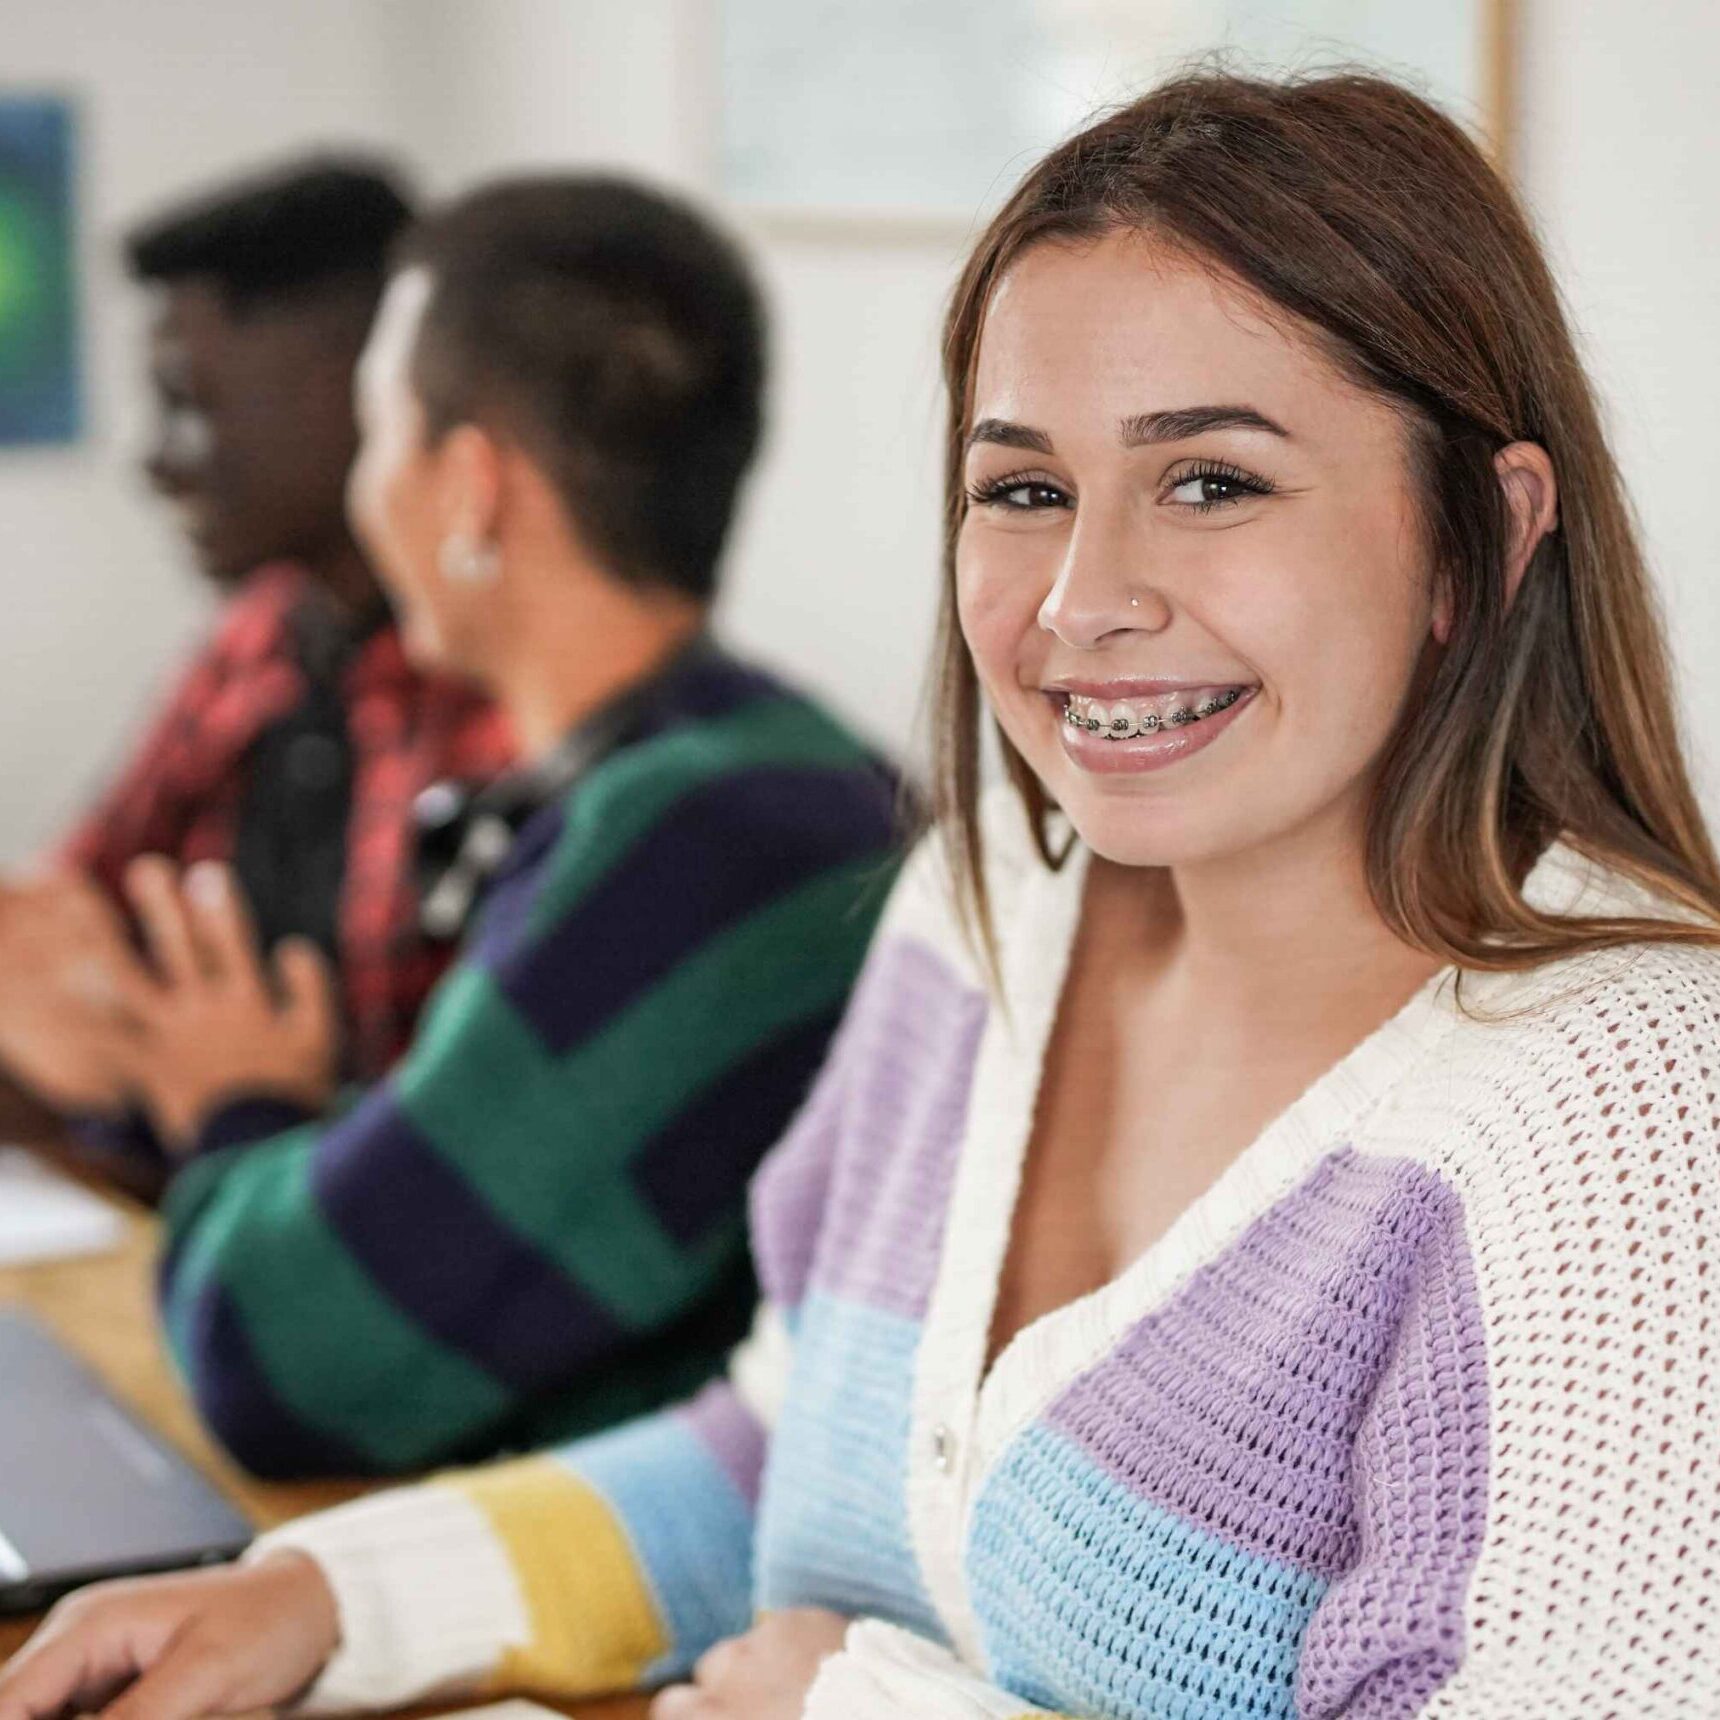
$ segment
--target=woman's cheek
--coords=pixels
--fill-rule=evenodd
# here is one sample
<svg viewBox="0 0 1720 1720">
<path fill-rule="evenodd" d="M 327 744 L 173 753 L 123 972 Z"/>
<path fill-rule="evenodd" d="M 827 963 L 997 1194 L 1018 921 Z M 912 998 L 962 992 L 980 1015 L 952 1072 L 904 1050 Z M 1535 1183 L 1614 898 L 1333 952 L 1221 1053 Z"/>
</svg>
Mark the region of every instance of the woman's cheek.
<svg viewBox="0 0 1720 1720">
<path fill-rule="evenodd" d="M 1037 616 L 1045 595 L 1030 565 L 1013 565 L 1022 559 L 1005 555 L 968 553 L 957 557 L 957 611 L 962 630 L 983 682 L 995 689 L 1015 680 L 1024 653 L 1032 650 L 1038 639 Z"/>
</svg>

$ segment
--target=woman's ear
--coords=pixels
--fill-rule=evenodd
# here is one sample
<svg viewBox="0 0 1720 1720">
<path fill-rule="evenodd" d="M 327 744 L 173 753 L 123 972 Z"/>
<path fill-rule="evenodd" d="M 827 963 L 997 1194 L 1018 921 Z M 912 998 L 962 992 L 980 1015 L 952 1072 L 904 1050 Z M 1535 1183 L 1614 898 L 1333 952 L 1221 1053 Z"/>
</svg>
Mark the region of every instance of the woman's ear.
<svg viewBox="0 0 1720 1720">
<path fill-rule="evenodd" d="M 1505 496 L 1509 523 L 1505 599 L 1507 608 L 1512 603 L 1531 558 L 1546 535 L 1558 524 L 1558 487 L 1552 463 L 1545 450 L 1536 443 L 1522 441 L 1509 444 L 1494 457 L 1494 466 Z"/>
<path fill-rule="evenodd" d="M 1450 581 L 1444 572 L 1440 571 L 1435 575 L 1431 628 L 1432 639 L 1442 648 L 1450 643 L 1453 620 Z"/>
<path fill-rule="evenodd" d="M 1550 458 L 1540 445 L 1522 440 L 1505 446 L 1494 458 L 1494 468 L 1506 503 L 1508 530 L 1505 575 L 1505 603 L 1507 610 L 1514 600 L 1527 566 L 1539 544 L 1558 524 L 1557 481 Z M 1431 631 L 1434 641 L 1441 646 L 1449 644 L 1453 620 L 1449 581 L 1441 574 L 1435 587 Z"/>
</svg>

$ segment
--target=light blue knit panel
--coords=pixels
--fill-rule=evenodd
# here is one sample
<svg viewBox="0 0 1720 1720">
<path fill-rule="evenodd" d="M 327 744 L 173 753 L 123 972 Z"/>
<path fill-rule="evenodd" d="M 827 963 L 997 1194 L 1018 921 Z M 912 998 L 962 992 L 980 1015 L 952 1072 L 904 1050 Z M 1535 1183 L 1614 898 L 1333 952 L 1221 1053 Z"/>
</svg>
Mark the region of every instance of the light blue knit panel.
<svg viewBox="0 0 1720 1720">
<path fill-rule="evenodd" d="M 975 1502 L 966 1562 L 971 1594 L 980 1625 L 990 1678 L 1041 1707 L 1114 1720 L 1291 1720 L 1299 1645 L 1328 1581 L 1244 1551 L 1154 1506 L 1100 1470 L 1075 1443 L 1039 1422 L 1008 1447 Z"/>
<path fill-rule="evenodd" d="M 905 1493 L 914 1363 L 921 1328 L 919 1322 L 815 1291 L 799 1308 L 792 1385 L 771 1442 L 758 1518 L 757 1549 L 760 1607 L 823 1606 L 847 1615 L 881 1618 L 943 1641 L 944 1636 L 924 1591 L 908 1530 Z"/>
<path fill-rule="evenodd" d="M 699 1655 L 720 1640 L 747 1630 L 752 1620 L 750 1558 L 752 1519 L 750 1508 L 711 1451 L 680 1417 L 658 1414 L 576 1443 L 552 1456 L 605 1498 L 628 1536 L 667 1629 L 670 1646 L 665 1656 L 648 1670 L 646 1683 L 657 1683 L 684 1674 Z"/>
</svg>

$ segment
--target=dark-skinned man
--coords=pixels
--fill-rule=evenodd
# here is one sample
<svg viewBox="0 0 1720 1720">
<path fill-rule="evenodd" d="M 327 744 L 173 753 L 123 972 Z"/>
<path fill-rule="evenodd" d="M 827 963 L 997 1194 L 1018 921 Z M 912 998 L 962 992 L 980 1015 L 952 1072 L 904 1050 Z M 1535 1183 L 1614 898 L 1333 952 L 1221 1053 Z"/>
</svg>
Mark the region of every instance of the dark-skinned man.
<svg viewBox="0 0 1720 1720">
<path fill-rule="evenodd" d="M 118 1164 L 154 1153 L 146 1130 L 129 1118 L 123 1080 L 104 1047 L 117 965 L 131 958 L 122 880 L 138 855 L 231 862 L 266 947 L 303 939 L 324 955 L 341 1017 L 343 1073 L 368 1080 L 395 1061 L 451 951 L 419 929 L 413 804 L 434 782 L 484 782 L 509 761 L 513 747 L 503 719 L 469 689 L 409 666 L 383 599 L 345 521 L 344 490 L 355 447 L 352 375 L 385 278 L 388 253 L 412 214 L 389 173 L 367 162 L 315 161 L 225 186 L 145 224 L 126 243 L 131 274 L 158 296 L 148 354 L 156 423 L 144 466 L 154 489 L 175 508 L 203 574 L 225 597 L 213 630 L 106 791 L 52 856 L 30 876 L 0 886 L 0 1048 L 9 1132 L 44 1137 L 67 1115 Z"/>
</svg>

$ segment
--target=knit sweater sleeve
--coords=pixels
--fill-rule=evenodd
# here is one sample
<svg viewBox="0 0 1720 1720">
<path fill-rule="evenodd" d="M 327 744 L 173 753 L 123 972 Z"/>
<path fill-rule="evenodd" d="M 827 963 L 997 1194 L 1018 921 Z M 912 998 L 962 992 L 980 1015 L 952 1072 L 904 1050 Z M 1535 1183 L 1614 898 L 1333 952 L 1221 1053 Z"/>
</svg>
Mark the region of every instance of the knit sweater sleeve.
<svg viewBox="0 0 1720 1720">
<path fill-rule="evenodd" d="M 303 1704 L 314 1713 L 380 1708 L 429 1699 L 526 1690 L 564 1700 L 652 1685 L 683 1676 L 704 1650 L 750 1625 L 753 1520 L 770 1423 L 785 1388 L 791 1357 L 787 1326 L 768 1303 L 728 1373 L 689 1403 L 545 1454 L 445 1476 L 300 1520 L 258 1540 L 249 1560 L 289 1547 L 313 1556 L 336 1594 L 342 1645 Z"/>
<path fill-rule="evenodd" d="M 536 1457 L 436 1479 L 302 1520 L 261 1538 L 250 1557 L 291 1546 L 316 1558 L 337 1597 L 343 1644 L 308 1699 L 313 1711 L 377 1708 L 444 1695 L 530 1690 L 566 1699 L 683 1678 L 704 1650 L 749 1628 L 753 1607 L 754 1518 L 766 1453 L 792 1372 L 795 1311 L 823 1219 L 832 1162 L 839 1150 L 852 1060 L 852 1014 L 805 1103 L 753 1185 L 752 1238 L 765 1297 L 748 1338 L 730 1357 L 726 1376 L 689 1404 Z"/>
<path fill-rule="evenodd" d="M 1720 1471 L 1705 1402 L 1718 1329 L 1706 1284 L 1719 1182 L 1715 1151 L 1720 1104 L 1720 984 L 1711 952 L 1659 948 L 1594 957 L 1605 981 L 1550 1000 L 1536 1018 L 1473 1031 L 1465 1060 L 1433 1070 L 1421 1117 L 1406 1113 L 1404 1126 L 1437 1143 L 1427 1152 L 1462 1218 L 1424 1246 L 1394 1352 L 1355 1438 L 1358 1555 L 1316 1608 L 1302 1648 L 1297 1712 L 1314 1720 L 1353 1715 L 1507 1717 L 1720 1712 L 1720 1672 L 1701 1602 L 1720 1567 Z"/>
<path fill-rule="evenodd" d="M 200 1155 L 170 1190 L 162 1295 L 169 1339 L 205 1419 L 237 1458 L 259 1474 L 403 1472 L 546 1443 L 679 1399 L 718 1368 L 747 1321 L 744 1197 L 749 1176 L 806 1095 L 862 958 L 889 863 L 889 805 L 835 743 L 762 718 L 749 749 L 699 736 L 668 757 L 635 747 L 579 787 L 546 859 L 499 890 L 460 965 L 442 982 L 403 1064 L 341 1116 Z"/>
</svg>

